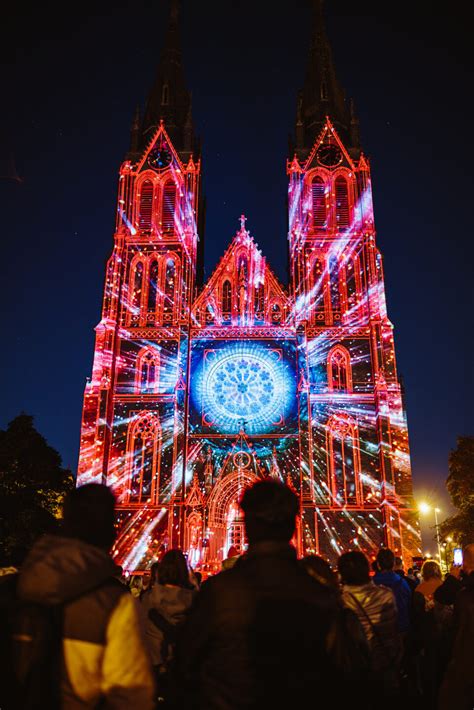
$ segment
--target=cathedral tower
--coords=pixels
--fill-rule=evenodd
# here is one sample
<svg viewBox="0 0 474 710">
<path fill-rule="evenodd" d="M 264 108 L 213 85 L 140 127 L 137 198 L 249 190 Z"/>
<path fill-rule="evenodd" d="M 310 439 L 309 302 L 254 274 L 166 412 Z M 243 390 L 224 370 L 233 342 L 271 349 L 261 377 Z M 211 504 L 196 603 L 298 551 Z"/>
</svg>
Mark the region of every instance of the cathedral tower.
<svg viewBox="0 0 474 710">
<path fill-rule="evenodd" d="M 372 558 L 383 543 L 406 557 L 419 552 L 418 524 L 413 510 L 407 428 L 395 363 L 393 328 L 387 317 L 381 256 L 376 246 L 369 161 L 360 148 L 357 118 L 338 81 L 324 25 L 320 0 L 314 2 L 313 34 L 304 86 L 298 100 L 294 150 L 288 158 L 290 285 L 280 284 L 250 233 L 244 215 L 230 245 L 208 281 L 200 287 L 202 240 L 201 160 L 194 133 L 190 94 L 185 83 L 179 36 L 179 4 L 173 0 L 157 74 L 142 116 L 138 109 L 133 120 L 129 153 L 120 168 L 114 248 L 107 265 L 102 318 L 97 327 L 93 371 L 84 396 L 78 483 L 101 481 L 112 487 L 118 498 L 116 558 L 127 570 L 143 569 L 170 547 L 184 547 L 192 564 L 206 571 L 217 570 L 230 549 L 245 550 L 244 528 L 238 503 L 245 487 L 268 477 L 284 481 L 299 494 L 301 509 L 293 542 L 300 554 L 312 552 L 331 558 L 348 549 L 361 549 Z"/>
</svg>

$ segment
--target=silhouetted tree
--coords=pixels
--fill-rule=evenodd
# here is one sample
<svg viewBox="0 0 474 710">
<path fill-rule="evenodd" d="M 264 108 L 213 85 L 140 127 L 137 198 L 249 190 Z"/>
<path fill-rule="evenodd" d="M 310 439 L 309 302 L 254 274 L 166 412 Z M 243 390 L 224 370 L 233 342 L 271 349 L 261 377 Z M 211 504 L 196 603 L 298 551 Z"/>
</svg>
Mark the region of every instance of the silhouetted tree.
<svg viewBox="0 0 474 710">
<path fill-rule="evenodd" d="M 60 511 L 61 503 L 65 493 L 74 486 L 74 481 L 70 470 L 63 468 L 60 455 L 56 450 L 49 446 L 45 439 L 34 427 L 32 415 L 21 414 L 9 423 L 6 430 L 0 430 L 0 564 L 14 564 L 20 560 L 38 536 L 55 528 Z"/>
<path fill-rule="evenodd" d="M 449 458 L 449 473 L 446 484 L 453 503 L 459 512 L 442 523 L 440 527 L 443 536 L 452 535 L 462 546 L 474 542 L 474 436 L 458 437 L 457 448 L 451 451 Z"/>
</svg>

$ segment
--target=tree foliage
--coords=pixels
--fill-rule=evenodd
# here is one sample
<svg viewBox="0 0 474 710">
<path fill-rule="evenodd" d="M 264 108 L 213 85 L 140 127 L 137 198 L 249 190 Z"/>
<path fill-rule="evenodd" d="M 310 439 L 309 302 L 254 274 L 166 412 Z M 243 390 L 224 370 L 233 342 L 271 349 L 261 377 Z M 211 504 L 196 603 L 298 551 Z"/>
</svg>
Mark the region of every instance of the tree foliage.
<svg viewBox="0 0 474 710">
<path fill-rule="evenodd" d="M 449 473 L 446 484 L 453 503 L 459 512 L 442 523 L 440 527 L 443 536 L 451 535 L 464 546 L 474 541 L 474 436 L 458 437 L 457 446 L 450 454 L 449 461 Z"/>
<path fill-rule="evenodd" d="M 70 470 L 63 468 L 60 455 L 56 450 L 49 446 L 45 439 L 34 427 L 32 415 L 21 414 L 9 423 L 6 430 L 0 430 L 0 564 L 11 564 L 20 559 L 39 535 L 52 529 L 60 513 L 61 503 L 65 494 L 74 487 L 74 481 Z"/>
</svg>

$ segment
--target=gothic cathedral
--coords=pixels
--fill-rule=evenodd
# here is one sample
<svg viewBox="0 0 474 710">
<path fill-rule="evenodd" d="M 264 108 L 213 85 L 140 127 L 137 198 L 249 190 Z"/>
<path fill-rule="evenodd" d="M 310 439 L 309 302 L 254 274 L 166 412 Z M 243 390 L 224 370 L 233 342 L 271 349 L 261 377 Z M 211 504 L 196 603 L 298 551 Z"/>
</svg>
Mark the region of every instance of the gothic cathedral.
<svg viewBox="0 0 474 710">
<path fill-rule="evenodd" d="M 193 567 L 216 571 L 232 546 L 243 552 L 246 539 L 238 503 L 244 488 L 268 476 L 283 481 L 298 493 L 301 507 L 294 542 L 299 554 L 317 553 L 331 560 L 348 549 L 361 549 L 372 559 L 381 545 L 388 545 L 408 561 L 419 552 L 419 531 L 413 501 L 406 417 L 396 368 L 392 325 L 387 316 L 381 255 L 376 246 L 369 161 L 360 148 L 357 119 L 337 79 L 319 2 L 315 2 L 313 34 L 305 83 L 298 100 L 294 146 L 287 161 L 290 284 L 281 285 L 247 229 L 245 217 L 209 281 L 202 285 L 203 221 L 200 156 L 193 130 L 190 95 L 185 83 L 180 51 L 178 6 L 173 0 L 158 72 L 142 118 L 137 112 L 132 128 L 130 151 L 120 168 L 114 248 L 107 265 L 102 317 L 97 327 L 93 371 L 84 396 L 78 483 L 102 482 L 112 487 L 118 500 L 116 559 L 126 570 L 142 570 L 171 546 L 184 548 Z"/>
</svg>

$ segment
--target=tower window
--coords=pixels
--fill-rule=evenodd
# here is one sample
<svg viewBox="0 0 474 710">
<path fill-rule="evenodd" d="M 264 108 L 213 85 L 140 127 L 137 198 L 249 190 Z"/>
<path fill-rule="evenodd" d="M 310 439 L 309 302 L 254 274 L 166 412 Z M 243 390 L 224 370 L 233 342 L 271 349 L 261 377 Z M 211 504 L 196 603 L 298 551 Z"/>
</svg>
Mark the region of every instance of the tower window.
<svg viewBox="0 0 474 710">
<path fill-rule="evenodd" d="M 157 439 L 158 427 L 155 418 L 150 416 L 144 416 L 132 423 L 129 451 L 131 455 L 131 463 L 129 497 L 130 502 L 142 503 L 151 501 L 158 457 L 158 443 Z"/>
<path fill-rule="evenodd" d="M 172 313 L 174 308 L 175 293 L 176 268 L 174 259 L 168 258 L 166 263 L 164 287 L 163 292 L 164 299 L 163 312 L 167 314 Z"/>
<path fill-rule="evenodd" d="M 139 261 L 135 264 L 135 267 L 131 275 L 131 293 L 132 315 L 139 315 L 141 306 L 141 302 L 143 285 L 143 275 L 144 269 L 143 262 Z"/>
<path fill-rule="evenodd" d="M 327 428 L 330 481 L 330 487 L 333 503 L 341 506 L 349 504 L 355 505 L 359 503 L 360 496 L 359 491 L 359 454 L 357 438 L 354 424 L 350 418 L 335 416 L 329 420 Z"/>
<path fill-rule="evenodd" d="M 261 283 L 255 286 L 254 295 L 254 310 L 255 314 L 259 319 L 263 319 L 264 307 L 264 285 L 265 284 Z"/>
<path fill-rule="evenodd" d="M 162 97 L 161 104 L 164 105 L 168 105 L 169 103 L 169 87 L 167 83 L 165 83 L 162 88 Z"/>
<path fill-rule="evenodd" d="M 329 97 L 328 96 L 328 88 L 327 83 L 325 79 L 322 79 L 322 80 L 320 84 L 320 97 L 322 101 L 327 101 Z"/>
<path fill-rule="evenodd" d="M 325 188 L 325 184 L 322 178 L 316 175 L 312 182 L 312 205 L 313 223 L 314 227 L 322 228 L 326 226 L 326 211 Z"/>
<path fill-rule="evenodd" d="M 148 304 L 147 308 L 148 312 L 156 312 L 156 304 L 158 284 L 158 279 L 159 267 L 158 262 L 155 257 L 151 262 L 149 269 L 148 284 Z"/>
<path fill-rule="evenodd" d="M 329 352 L 327 365 L 328 373 L 328 387 L 330 391 L 337 392 L 350 392 L 352 389 L 352 383 L 350 358 L 349 352 L 341 346 L 337 346 Z"/>
<path fill-rule="evenodd" d="M 136 391 L 140 393 L 158 393 L 159 377 L 159 353 L 147 349 L 140 352 L 137 358 L 136 371 Z"/>
<path fill-rule="evenodd" d="M 336 222 L 338 227 L 343 228 L 349 226 L 349 211 L 348 188 L 347 182 L 345 178 L 341 176 L 338 176 L 335 181 L 336 216 Z"/>
<path fill-rule="evenodd" d="M 232 289 L 231 284 L 229 280 L 225 280 L 222 286 L 222 312 L 224 317 L 230 317 L 232 308 Z"/>
<path fill-rule="evenodd" d="M 139 211 L 139 227 L 143 230 L 150 230 L 152 225 L 153 188 L 153 184 L 150 180 L 146 180 L 141 184 Z"/>
<path fill-rule="evenodd" d="M 339 281 L 339 263 L 337 257 L 333 255 L 329 259 L 329 275 L 330 287 L 331 305 L 333 310 L 333 314 L 340 311 L 340 304 Z"/>
<path fill-rule="evenodd" d="M 163 232 L 174 232 L 176 200 L 176 187 L 173 181 L 168 181 L 164 186 L 163 191 L 162 214 L 162 228 Z"/>
</svg>

